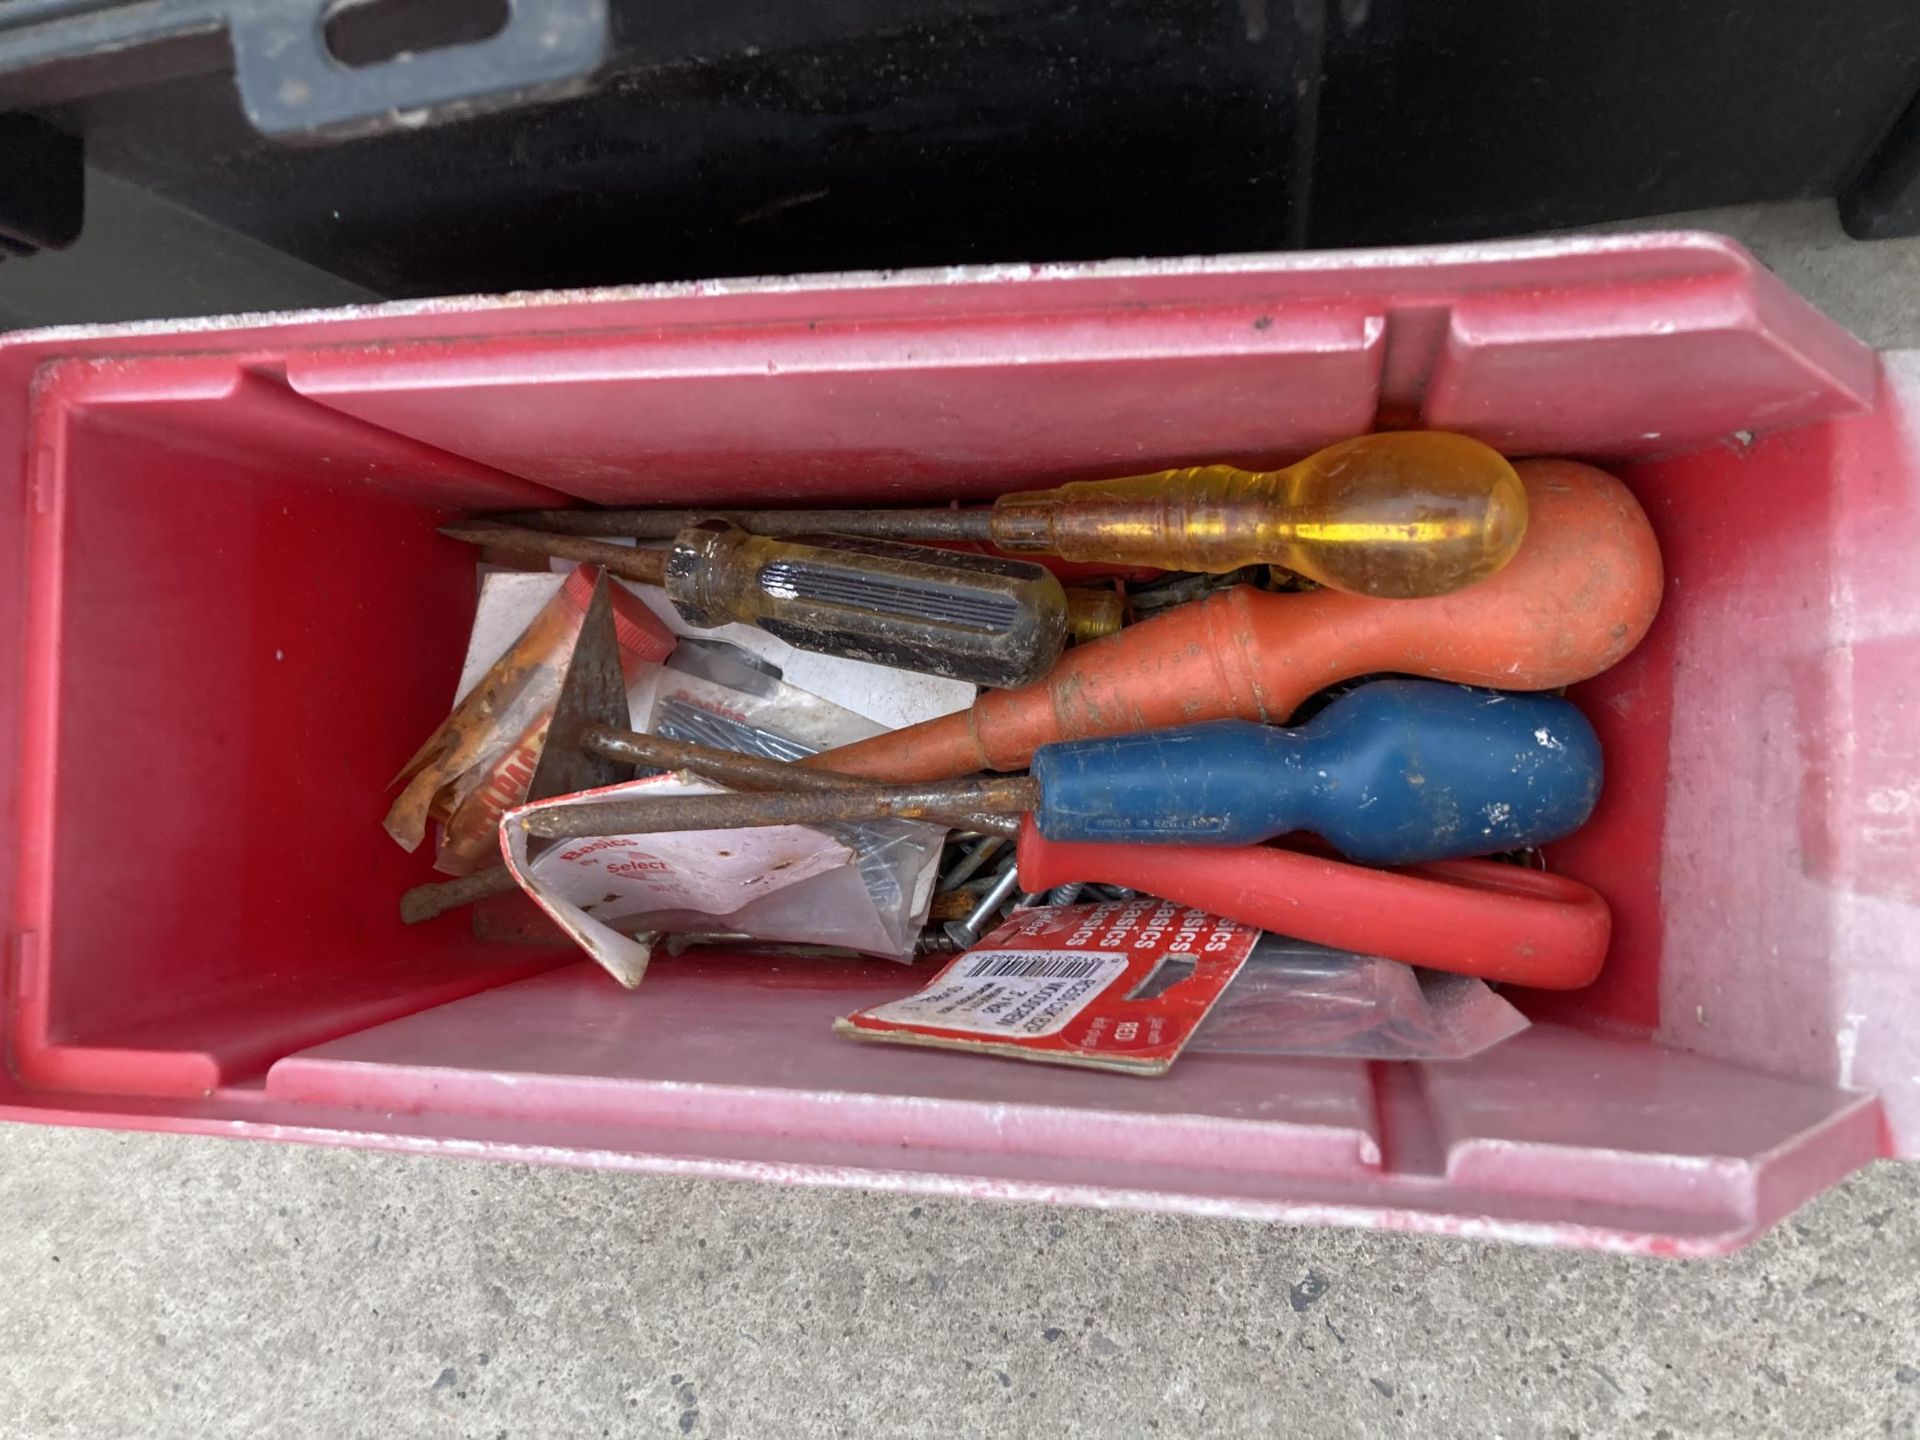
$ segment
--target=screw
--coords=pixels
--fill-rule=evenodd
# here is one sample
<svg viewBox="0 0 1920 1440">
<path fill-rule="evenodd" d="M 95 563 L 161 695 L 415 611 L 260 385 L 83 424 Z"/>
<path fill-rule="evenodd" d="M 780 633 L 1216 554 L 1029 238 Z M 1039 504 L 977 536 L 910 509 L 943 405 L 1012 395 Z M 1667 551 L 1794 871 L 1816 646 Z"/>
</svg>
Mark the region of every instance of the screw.
<svg viewBox="0 0 1920 1440">
<path fill-rule="evenodd" d="M 1003 836 L 990 836 L 976 844 L 958 861 L 941 881 L 939 886 L 940 890 L 953 890 L 958 888 L 967 881 L 1006 843 Z"/>
<path fill-rule="evenodd" d="M 951 935 L 946 933 L 940 927 L 930 926 L 921 931 L 915 942 L 914 953 L 916 957 L 956 954 L 966 948 Z"/>
<path fill-rule="evenodd" d="M 1018 868 L 1010 866 L 995 885 L 979 902 L 964 920 L 947 922 L 943 928 L 946 935 L 963 949 L 971 947 L 979 939 L 980 933 L 1018 886 Z"/>
</svg>

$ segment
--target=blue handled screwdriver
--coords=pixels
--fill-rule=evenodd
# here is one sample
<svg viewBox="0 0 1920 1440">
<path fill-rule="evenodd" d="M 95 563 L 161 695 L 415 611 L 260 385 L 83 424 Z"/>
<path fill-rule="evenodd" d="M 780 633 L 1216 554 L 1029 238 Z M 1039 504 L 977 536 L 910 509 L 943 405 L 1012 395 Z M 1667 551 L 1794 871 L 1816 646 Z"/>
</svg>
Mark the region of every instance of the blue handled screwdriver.
<svg viewBox="0 0 1920 1440">
<path fill-rule="evenodd" d="M 1598 798 L 1603 768 L 1598 737 L 1576 707 L 1561 699 L 1535 694 L 1508 694 L 1420 680 L 1382 680 L 1356 687 L 1302 726 L 1285 728 L 1231 720 L 1048 745 L 1035 752 L 1030 776 L 992 776 L 914 786 L 851 787 L 836 792 L 667 796 L 550 806 L 524 818 L 529 835 L 563 838 L 933 816 L 957 811 L 1009 814 L 1031 811 L 1044 839 L 1235 847 L 1302 830 L 1319 835 L 1351 860 L 1393 866 L 1493 853 L 1561 839 L 1585 822 Z"/>
</svg>

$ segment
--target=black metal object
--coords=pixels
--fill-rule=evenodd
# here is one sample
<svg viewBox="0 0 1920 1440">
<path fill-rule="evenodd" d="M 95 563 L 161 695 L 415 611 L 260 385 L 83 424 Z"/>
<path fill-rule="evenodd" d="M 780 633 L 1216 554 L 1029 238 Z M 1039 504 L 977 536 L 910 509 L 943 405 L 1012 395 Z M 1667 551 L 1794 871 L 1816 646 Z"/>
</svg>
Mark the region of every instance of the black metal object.
<svg viewBox="0 0 1920 1440">
<path fill-rule="evenodd" d="M 98 165 L 366 287 L 396 296 L 756 273 L 1466 239 L 1727 203 L 1845 194 L 1856 233 L 1892 233 L 1908 224 L 1899 197 L 1915 144 L 1891 129 L 1920 89 L 1920 7 L 1909 0 L 1703 0 L 1474 0 L 808 0 L 512 0 L 442 0 L 427 30 L 415 30 L 424 0 L 169 0 L 16 0 L 0 5 L 0 106 L 35 107 L 87 142 Z"/>
<path fill-rule="evenodd" d="M 79 236 L 84 214 L 83 142 L 32 115 L 0 113 L 0 258 L 28 256 L 41 249 L 65 247 Z"/>
<path fill-rule="evenodd" d="M 1470 239 L 1731 204 L 1832 196 L 1842 190 L 1920 87 L 1920 7 L 1911 0 L 1686 0 L 1477 0 L 1470 4 L 1435 4 L 1430 0 L 1335 0 L 1330 11 L 1314 185 L 1313 241 L 1329 246 Z"/>
<path fill-rule="evenodd" d="M 1840 218 L 1848 233 L 1858 239 L 1877 239 L 1920 234 L 1920 99 L 1916 99 L 1898 120 L 1859 173 L 1839 197 Z"/>
</svg>

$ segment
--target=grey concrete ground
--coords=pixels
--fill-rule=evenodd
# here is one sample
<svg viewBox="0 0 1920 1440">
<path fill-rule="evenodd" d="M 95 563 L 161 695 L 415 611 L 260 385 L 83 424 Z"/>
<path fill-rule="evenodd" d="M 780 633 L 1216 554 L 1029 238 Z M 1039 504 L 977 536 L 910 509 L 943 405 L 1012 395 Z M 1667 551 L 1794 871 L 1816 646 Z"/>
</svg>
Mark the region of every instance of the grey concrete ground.
<svg viewBox="0 0 1920 1440">
<path fill-rule="evenodd" d="M 527 1436 L 1096 1435 L 1920 1435 L 1920 1172 L 1885 1165 L 1816 1204 L 1739 1259 L 1688 1265 L 1347 1233 L 594 1174 L 217 1141 L 0 1130 L 0 1434 L 11 1436 Z"/>
<path fill-rule="evenodd" d="M 1880 1166 L 1824 1198 L 1734 1261 L 1675 1264 L 1388 1236 L 650 1179 L 217 1141 L 0 1127 L 0 1436 L 725 1436 L 1028 1433 L 1068 1435 L 1920 1435 L 1920 1167 Z M 1920 243 L 1857 245 L 1841 236 L 1828 205 L 1802 205 L 1687 216 L 1742 236 L 1795 286 L 1876 345 L 1920 345 Z"/>
</svg>

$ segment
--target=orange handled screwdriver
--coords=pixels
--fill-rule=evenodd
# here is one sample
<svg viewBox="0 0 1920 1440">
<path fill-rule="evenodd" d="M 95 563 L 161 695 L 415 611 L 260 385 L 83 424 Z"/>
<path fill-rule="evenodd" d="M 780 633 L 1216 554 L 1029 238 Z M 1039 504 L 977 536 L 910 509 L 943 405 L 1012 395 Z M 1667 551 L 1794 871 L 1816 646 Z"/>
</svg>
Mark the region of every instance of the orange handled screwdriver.
<svg viewBox="0 0 1920 1440">
<path fill-rule="evenodd" d="M 1152 566 L 1168 570 L 1225 573 L 1253 564 L 1277 564 L 1333 589 L 1381 598 L 1429 597 L 1471 585 L 1498 571 L 1514 554 L 1528 523 L 1527 498 L 1513 466 L 1491 447 L 1465 436 L 1440 431 L 1368 434 L 1324 449 L 1281 471 L 1254 472 L 1219 463 L 1002 496 L 989 509 L 865 511 L 758 510 L 726 513 L 726 518 L 753 534 L 771 536 L 818 532 L 921 541 L 985 541 L 1010 554 L 1047 555 L 1082 563 Z M 669 538 L 713 511 L 555 510 L 499 518 L 557 533 Z"/>
<path fill-rule="evenodd" d="M 1283 724 L 1306 697 L 1331 684 L 1367 673 L 1394 672 L 1510 690 L 1548 690 L 1599 674 L 1627 654 L 1644 635 L 1659 606 L 1663 574 L 1657 544 L 1640 505 L 1618 480 L 1583 463 L 1545 460 L 1520 462 L 1531 515 L 1527 537 L 1508 567 L 1467 591 L 1420 600 L 1386 601 L 1327 591 L 1275 595 L 1240 586 L 1069 651 L 1044 680 L 1021 688 L 988 692 L 969 710 L 855 743 L 798 763 L 892 781 L 930 780 L 1026 766 L 1037 748 L 1056 741 L 1141 731 L 1231 716 Z"/>
</svg>

